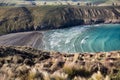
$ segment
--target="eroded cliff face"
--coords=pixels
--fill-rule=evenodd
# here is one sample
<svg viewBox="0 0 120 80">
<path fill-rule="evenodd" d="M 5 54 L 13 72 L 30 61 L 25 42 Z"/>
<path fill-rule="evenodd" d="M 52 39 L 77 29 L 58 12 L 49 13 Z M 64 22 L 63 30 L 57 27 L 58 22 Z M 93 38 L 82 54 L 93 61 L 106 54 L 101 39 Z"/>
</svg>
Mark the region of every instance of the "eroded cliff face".
<svg viewBox="0 0 120 80">
<path fill-rule="evenodd" d="M 5 7 L 1 7 L 0 10 L 0 34 L 14 32 L 26 31 L 37 30 L 48 29 L 63 28 L 80 25 L 89 24 L 107 23 L 119 23 L 120 21 L 120 7 L 118 6 L 105 6 L 107 7 L 99 6 L 88 6 L 90 7 L 84 6 L 43 6 L 39 7 L 20 7 L 9 7 L 11 8 Z"/>
<path fill-rule="evenodd" d="M 53 10 L 49 11 L 50 13 L 46 15 L 44 19 L 43 18 L 43 23 L 47 26 L 51 26 L 52 28 L 56 28 L 67 27 L 86 24 L 91 24 L 106 23 L 119 23 L 120 21 L 120 7 L 76 7 L 71 6 L 69 7 L 62 7 L 62 8 L 60 7 Z"/>
</svg>

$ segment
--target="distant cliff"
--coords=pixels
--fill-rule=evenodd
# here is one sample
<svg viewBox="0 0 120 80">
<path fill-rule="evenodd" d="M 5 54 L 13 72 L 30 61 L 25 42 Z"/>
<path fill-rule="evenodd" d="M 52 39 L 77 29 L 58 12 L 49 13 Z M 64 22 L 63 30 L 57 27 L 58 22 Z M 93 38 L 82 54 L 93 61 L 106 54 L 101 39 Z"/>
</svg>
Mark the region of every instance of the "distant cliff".
<svg viewBox="0 0 120 80">
<path fill-rule="evenodd" d="M 6 7 L 0 7 L 0 34 L 15 32 L 26 31 L 38 30 L 42 30 L 60 28 L 72 27 L 73 26 L 91 24 L 108 23 L 120 23 L 120 6 L 105 6 L 107 7 L 100 6 L 102 7 L 94 6 L 88 6 L 90 7 L 81 6 L 83 7 L 79 6 L 42 6 L 40 7 Z"/>
</svg>

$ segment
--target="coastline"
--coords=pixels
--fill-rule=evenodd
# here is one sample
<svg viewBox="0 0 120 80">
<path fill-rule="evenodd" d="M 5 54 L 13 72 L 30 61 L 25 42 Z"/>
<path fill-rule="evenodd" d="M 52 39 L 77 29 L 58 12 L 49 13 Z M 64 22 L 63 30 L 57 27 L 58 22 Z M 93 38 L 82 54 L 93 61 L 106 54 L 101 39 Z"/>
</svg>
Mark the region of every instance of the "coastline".
<svg viewBox="0 0 120 80">
<path fill-rule="evenodd" d="M 26 46 L 38 49 L 46 50 L 51 51 L 51 50 L 55 51 L 64 52 L 72 53 L 79 52 L 98 52 L 102 51 L 106 52 L 111 51 L 120 50 L 119 41 L 120 37 L 119 39 L 120 24 L 99 24 L 95 25 L 90 25 L 78 26 L 70 28 L 62 29 L 49 30 L 45 31 L 34 31 L 26 32 L 12 33 L 5 35 L 0 36 L 0 45 L 8 46 Z M 113 36 L 114 34 L 114 38 Z M 117 42 L 114 42 L 115 41 Z"/>
<path fill-rule="evenodd" d="M 119 80 L 120 78 L 120 51 L 103 52 L 89 53 L 74 53 L 72 54 L 59 52 L 38 50 L 30 47 L 28 46 L 32 46 L 36 48 L 39 47 L 44 46 L 42 41 L 44 30 L 58 29 L 81 25 L 103 24 L 107 24 L 111 23 L 113 24 L 120 23 L 120 6 L 112 6 L 100 7 L 94 6 L 90 7 L 70 6 L 43 6 L 41 7 L 20 7 L 0 8 L 0 34 L 1 36 L 0 41 L 1 39 L 0 44 L 3 46 L 0 46 L 0 80 L 9 80 L 13 79 L 20 80 L 36 80 L 34 79 L 40 80 L 38 79 L 45 80 L 102 80 Z M 18 32 L 23 32 L 21 33 L 14 34 L 14 33 Z M 24 31 L 33 31 L 31 32 L 27 32 L 27 33 Z M 13 44 L 10 47 L 9 44 Z M 9 34 L 6 33 L 13 33 L 13 34 Z M 6 34 L 8 35 L 2 35 Z"/>
</svg>

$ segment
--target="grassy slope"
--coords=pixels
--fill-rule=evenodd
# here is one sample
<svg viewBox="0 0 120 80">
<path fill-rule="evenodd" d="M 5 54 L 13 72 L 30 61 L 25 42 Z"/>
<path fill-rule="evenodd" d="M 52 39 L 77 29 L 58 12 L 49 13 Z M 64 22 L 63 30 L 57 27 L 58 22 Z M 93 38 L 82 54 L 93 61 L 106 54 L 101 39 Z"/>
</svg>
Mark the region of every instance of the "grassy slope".
<svg viewBox="0 0 120 80">
<path fill-rule="evenodd" d="M 0 7 L 0 34 L 3 34 L 13 32 L 28 31 L 35 30 L 48 29 L 68 27 L 84 24 L 91 24 L 91 19 L 99 19 L 103 21 L 104 23 L 104 20 L 111 20 L 118 19 L 119 21 L 120 14 L 119 16 L 120 11 L 120 7 L 96 7 L 88 7 L 68 6 L 42 6 L 38 7 Z M 96 21 L 93 22 L 96 23 Z"/>
<path fill-rule="evenodd" d="M 107 52 L 103 52 L 94 54 L 85 53 L 81 54 L 62 54 L 59 52 L 49 52 L 35 49 L 27 47 L 13 47 L 11 46 L 7 47 L 3 46 L 1 47 L 0 45 L 0 79 L 3 80 L 17 80 L 15 79 L 24 80 L 120 80 L 120 51 Z M 112 79 L 109 79 L 110 78 Z"/>
<path fill-rule="evenodd" d="M 4 33 L 15 32 L 24 31 L 28 30 L 26 31 L 34 30 L 34 26 L 39 25 L 42 19 L 47 12 L 51 9 L 56 8 L 53 6 L 43 6 L 41 7 L 33 7 L 29 8 L 21 7 L 0 7 L 0 34 Z"/>
<path fill-rule="evenodd" d="M 16 30 L 19 31 L 26 28 L 27 30 L 27 26 L 31 24 L 32 18 L 30 12 L 25 8 L 17 8 L 9 7 L 11 8 L 5 7 L 1 7 L 0 10 L 1 14 L 0 12 L 0 32 L 2 33 L 11 32 L 15 32 Z"/>
</svg>

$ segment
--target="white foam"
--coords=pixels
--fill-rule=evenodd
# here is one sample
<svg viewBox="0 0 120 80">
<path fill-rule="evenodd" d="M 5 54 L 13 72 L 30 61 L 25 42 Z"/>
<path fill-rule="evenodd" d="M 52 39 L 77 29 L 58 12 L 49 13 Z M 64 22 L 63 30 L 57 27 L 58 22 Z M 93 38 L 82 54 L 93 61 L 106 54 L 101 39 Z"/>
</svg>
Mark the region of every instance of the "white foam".
<svg viewBox="0 0 120 80">
<path fill-rule="evenodd" d="M 81 40 L 81 44 L 85 44 L 87 39 L 90 37 L 88 36 L 87 36 Z"/>
<path fill-rule="evenodd" d="M 45 34 L 46 39 L 44 40 L 46 44 L 45 45 L 46 48 L 44 49 L 49 49 L 65 52 L 74 51 L 75 48 L 74 43 L 74 42 L 77 38 L 77 36 L 78 38 L 80 34 L 87 29 L 89 29 L 84 27 L 78 26 L 80 27 L 75 27 L 67 29 L 52 30 L 50 30 L 47 32 Z"/>
</svg>

